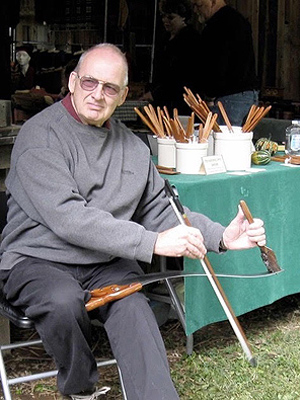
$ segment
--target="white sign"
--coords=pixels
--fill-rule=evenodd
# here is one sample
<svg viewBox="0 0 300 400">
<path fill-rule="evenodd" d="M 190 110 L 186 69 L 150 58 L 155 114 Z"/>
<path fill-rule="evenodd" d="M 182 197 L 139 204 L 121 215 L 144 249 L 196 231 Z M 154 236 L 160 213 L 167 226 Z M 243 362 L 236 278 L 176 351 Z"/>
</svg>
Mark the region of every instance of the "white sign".
<svg viewBox="0 0 300 400">
<path fill-rule="evenodd" d="M 207 156 L 203 157 L 202 162 L 203 160 L 202 167 L 204 170 L 206 175 L 216 174 L 220 173 L 224 173 L 226 172 L 226 168 L 223 159 L 221 155 L 215 155 L 213 156 Z"/>
</svg>

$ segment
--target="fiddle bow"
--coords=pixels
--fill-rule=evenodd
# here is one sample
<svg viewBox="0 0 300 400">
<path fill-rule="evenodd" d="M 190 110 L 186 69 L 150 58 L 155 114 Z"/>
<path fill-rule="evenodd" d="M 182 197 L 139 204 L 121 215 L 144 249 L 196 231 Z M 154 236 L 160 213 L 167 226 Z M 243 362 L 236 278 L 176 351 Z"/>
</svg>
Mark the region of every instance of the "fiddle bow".
<svg viewBox="0 0 300 400">
<path fill-rule="evenodd" d="M 252 366 L 257 366 L 256 360 L 253 355 L 249 344 L 241 326 L 233 311 L 233 310 L 214 271 L 211 265 L 207 256 L 203 257 L 205 258 L 199 260 L 210 283 L 236 335 L 247 358 L 249 362 Z M 170 185 L 169 181 L 165 179 L 165 192 L 180 223 L 188 226 L 192 226 L 179 200 L 178 194 L 174 192 L 175 187 Z"/>
</svg>

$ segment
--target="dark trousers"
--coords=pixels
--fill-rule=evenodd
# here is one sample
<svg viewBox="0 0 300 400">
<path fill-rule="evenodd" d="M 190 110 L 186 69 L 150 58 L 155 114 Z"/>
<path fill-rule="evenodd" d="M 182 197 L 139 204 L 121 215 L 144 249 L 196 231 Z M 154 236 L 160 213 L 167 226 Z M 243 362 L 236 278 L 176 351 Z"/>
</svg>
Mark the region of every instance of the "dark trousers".
<svg viewBox="0 0 300 400">
<path fill-rule="evenodd" d="M 122 259 L 118 259 L 108 264 L 81 266 L 60 264 L 33 258 L 28 258 L 15 266 L 10 272 L 5 282 L 4 291 L 9 301 L 16 306 L 22 307 L 26 315 L 34 320 L 36 328 L 44 344 L 46 350 L 54 359 L 58 369 L 57 384 L 61 393 L 70 394 L 90 389 L 99 380 L 95 360 L 90 347 L 90 338 L 91 328 L 90 317 L 83 306 L 89 297 L 88 291 L 121 281 L 125 277 L 139 275 L 142 271 L 136 262 Z M 164 345 L 153 313 L 145 296 L 140 292 L 108 304 L 93 311 L 93 319 L 97 318 L 104 324 L 114 356 L 122 372 L 126 390 L 129 400 L 174 400 L 179 399 L 171 379 Z"/>
<path fill-rule="evenodd" d="M 218 121 L 219 125 L 225 125 L 225 122 L 219 108 L 217 104 L 220 100 L 224 107 L 229 120 L 232 126 L 242 126 L 244 123 L 250 109 L 253 104 L 258 104 L 258 91 L 254 90 L 246 91 L 229 95 L 221 96 L 214 99 L 214 106 L 210 108 L 212 112 L 218 114 Z"/>
</svg>

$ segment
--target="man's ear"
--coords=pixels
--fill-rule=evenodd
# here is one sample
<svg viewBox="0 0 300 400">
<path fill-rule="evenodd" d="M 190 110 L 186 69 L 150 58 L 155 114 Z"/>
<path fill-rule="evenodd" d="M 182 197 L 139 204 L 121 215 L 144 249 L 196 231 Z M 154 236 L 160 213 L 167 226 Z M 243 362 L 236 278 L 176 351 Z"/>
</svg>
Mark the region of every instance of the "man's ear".
<svg viewBox="0 0 300 400">
<path fill-rule="evenodd" d="M 118 106 L 121 106 L 125 101 L 128 94 L 129 90 L 128 86 L 127 86 L 123 89 L 124 91 L 118 103 Z"/>
<path fill-rule="evenodd" d="M 77 76 L 76 72 L 72 71 L 69 77 L 68 87 L 70 92 L 70 93 L 74 93 L 75 84 L 75 80 L 77 77 Z"/>
</svg>

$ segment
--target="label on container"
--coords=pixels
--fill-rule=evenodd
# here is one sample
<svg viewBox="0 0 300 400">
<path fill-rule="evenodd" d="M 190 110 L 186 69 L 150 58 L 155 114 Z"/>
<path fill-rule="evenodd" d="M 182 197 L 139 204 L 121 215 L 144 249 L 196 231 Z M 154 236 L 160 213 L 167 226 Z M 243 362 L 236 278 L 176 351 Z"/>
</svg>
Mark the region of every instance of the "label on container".
<svg viewBox="0 0 300 400">
<path fill-rule="evenodd" d="M 299 151 L 300 149 L 300 134 L 292 134 L 290 140 L 290 147 L 292 151 Z"/>
</svg>

